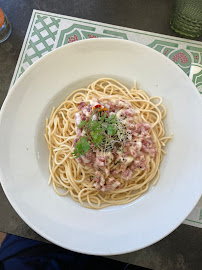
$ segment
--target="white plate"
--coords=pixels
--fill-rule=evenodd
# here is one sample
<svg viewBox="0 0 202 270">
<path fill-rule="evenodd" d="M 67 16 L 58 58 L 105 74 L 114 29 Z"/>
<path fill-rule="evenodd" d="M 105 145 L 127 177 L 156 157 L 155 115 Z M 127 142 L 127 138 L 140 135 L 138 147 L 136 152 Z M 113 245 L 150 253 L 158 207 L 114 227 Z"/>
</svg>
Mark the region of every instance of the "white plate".
<svg viewBox="0 0 202 270">
<path fill-rule="evenodd" d="M 115 39 L 96 39 L 77 42 L 60 48 L 45 56 L 30 67 L 21 77 L 8 95 L 2 108 L 0 122 L 0 175 L 3 188 L 11 204 L 24 221 L 33 229 L 45 238 L 60 246 L 75 251 L 89 254 L 110 255 L 131 252 L 148 246 L 163 238 L 179 226 L 195 206 L 201 195 L 202 187 L 201 183 L 202 171 L 201 161 L 202 139 L 202 105 L 200 97 L 195 87 L 185 73 L 168 59 L 157 52 L 142 45 L 132 42 Z M 130 86 L 137 80 L 139 87 L 145 90 L 148 94 L 161 96 L 167 109 L 166 127 L 167 133 L 174 132 L 174 138 L 167 146 L 167 153 L 162 162 L 160 171 L 161 175 L 158 184 L 138 200 L 128 205 L 113 207 L 98 211 L 86 209 L 68 197 L 60 197 L 47 185 L 49 176 L 48 165 L 48 152 L 45 140 L 43 135 L 45 131 L 45 119 L 50 113 L 53 106 L 59 105 L 72 90 L 81 87 L 102 76 L 113 77 Z"/>
</svg>

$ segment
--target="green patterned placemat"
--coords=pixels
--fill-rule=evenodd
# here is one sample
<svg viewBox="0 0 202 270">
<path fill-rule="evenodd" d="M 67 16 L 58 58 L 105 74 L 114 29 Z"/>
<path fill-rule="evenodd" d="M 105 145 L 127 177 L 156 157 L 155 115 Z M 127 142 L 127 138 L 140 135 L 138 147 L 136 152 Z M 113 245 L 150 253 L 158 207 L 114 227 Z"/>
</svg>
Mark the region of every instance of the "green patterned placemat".
<svg viewBox="0 0 202 270">
<path fill-rule="evenodd" d="M 34 10 L 29 24 L 21 51 L 11 83 L 11 88 L 17 80 L 27 68 L 44 55 L 53 50 L 61 46 L 78 40 L 103 37 L 118 38 L 134 41 L 148 46 L 158 51 L 166 56 L 179 66 L 192 80 L 196 85 L 202 95 L 202 43 L 200 42 L 184 39 L 163 35 L 117 26 L 76 18 L 40 11 Z M 192 212 L 183 223 L 202 228 L 202 198 Z"/>
</svg>

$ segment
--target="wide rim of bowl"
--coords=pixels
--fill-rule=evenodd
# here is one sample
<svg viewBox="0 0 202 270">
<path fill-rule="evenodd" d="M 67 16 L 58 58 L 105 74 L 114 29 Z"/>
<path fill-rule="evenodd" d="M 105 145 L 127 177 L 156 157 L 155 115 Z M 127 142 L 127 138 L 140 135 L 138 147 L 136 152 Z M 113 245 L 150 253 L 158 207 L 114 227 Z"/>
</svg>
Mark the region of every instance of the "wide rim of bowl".
<svg viewBox="0 0 202 270">
<path fill-rule="evenodd" d="M 193 83 L 180 67 L 179 67 L 169 59 L 165 56 L 159 52 L 145 45 L 131 41 L 127 40 L 123 40 L 116 38 L 101 38 L 97 39 L 90 39 L 78 41 L 73 43 L 67 44 L 48 53 L 39 59 L 34 63 L 26 70 L 12 87 L 8 93 L 5 99 L 1 108 L 0 115 L 0 127 L 1 129 L 1 124 L 4 113 L 11 96 L 12 96 L 18 86 L 29 73 L 31 73 L 34 68 L 47 59 L 51 56 L 71 46 L 79 46 L 80 43 L 86 43 L 86 44 L 94 42 L 96 43 L 102 42 L 123 43 L 121 44 L 127 43 L 133 46 L 138 46 L 143 48 L 164 59 L 168 64 L 173 66 L 174 70 L 175 68 L 178 73 L 181 73 L 181 77 L 186 78 L 192 84 L 193 88 L 193 92 L 201 102 L 201 115 L 202 113 L 202 100 L 200 95 L 197 89 Z M 4 192 L 7 198 L 14 209 L 27 225 L 42 237 L 53 243 L 66 249 L 70 248 L 62 244 L 58 241 L 46 234 L 46 232 L 40 229 L 28 219 L 21 210 L 19 205 L 16 204 L 13 200 L 11 194 L 6 190 L 4 182 L 7 180 L 3 176 L 1 166 L 0 169 L 0 181 Z M 102 252 L 98 253 L 98 252 L 94 253 L 82 250 L 78 248 L 73 250 L 70 246 L 71 251 L 92 255 L 110 256 L 113 255 L 124 254 L 143 249 L 154 244 L 158 242 L 167 236 L 171 233 L 178 227 L 179 227 L 186 218 L 197 204 L 202 194 L 202 190 L 200 195 L 195 199 L 195 203 L 187 213 L 181 219 L 176 226 L 167 231 L 167 233 L 160 238 L 154 240 L 148 244 L 143 246 L 139 249 L 132 248 L 126 249 L 118 253 L 116 252 Z M 202 129 L 202 123 L 201 125 L 201 131 Z M 200 188 L 202 189 L 202 184 Z"/>
</svg>

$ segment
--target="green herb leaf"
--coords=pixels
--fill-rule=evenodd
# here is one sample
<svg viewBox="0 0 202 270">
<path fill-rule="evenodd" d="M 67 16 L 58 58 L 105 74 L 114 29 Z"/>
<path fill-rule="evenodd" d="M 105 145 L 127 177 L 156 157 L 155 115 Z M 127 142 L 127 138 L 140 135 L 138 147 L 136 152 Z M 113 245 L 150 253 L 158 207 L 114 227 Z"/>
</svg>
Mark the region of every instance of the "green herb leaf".
<svg viewBox="0 0 202 270">
<path fill-rule="evenodd" d="M 99 121 L 92 121 L 92 122 L 88 124 L 88 127 L 91 129 L 89 130 L 94 130 L 98 129 L 100 125 Z"/>
<path fill-rule="evenodd" d="M 116 115 L 114 114 L 115 115 L 111 115 L 107 120 L 108 123 L 112 124 L 116 124 Z"/>
<path fill-rule="evenodd" d="M 108 135 L 115 135 L 116 131 L 116 130 L 112 125 L 108 125 L 107 127 L 107 131 Z"/>
<path fill-rule="evenodd" d="M 91 131 L 90 133 L 92 137 L 93 143 L 96 145 L 100 144 L 102 142 L 103 138 L 102 133 L 101 134 L 98 130 L 96 131 Z"/>
<path fill-rule="evenodd" d="M 85 136 L 81 137 L 79 141 L 77 141 L 75 145 L 75 149 L 73 153 L 76 157 L 80 157 L 78 156 L 83 155 L 88 152 L 90 148 L 90 144 L 88 140 L 87 142 L 87 138 L 88 137 Z"/>
<path fill-rule="evenodd" d="M 104 114 L 101 118 L 101 122 L 102 124 L 105 120 L 107 116 L 107 114 L 105 112 Z"/>
<path fill-rule="evenodd" d="M 77 126 L 80 128 L 84 128 L 82 127 L 86 126 L 87 122 L 85 121 L 81 121 L 79 125 Z"/>
</svg>

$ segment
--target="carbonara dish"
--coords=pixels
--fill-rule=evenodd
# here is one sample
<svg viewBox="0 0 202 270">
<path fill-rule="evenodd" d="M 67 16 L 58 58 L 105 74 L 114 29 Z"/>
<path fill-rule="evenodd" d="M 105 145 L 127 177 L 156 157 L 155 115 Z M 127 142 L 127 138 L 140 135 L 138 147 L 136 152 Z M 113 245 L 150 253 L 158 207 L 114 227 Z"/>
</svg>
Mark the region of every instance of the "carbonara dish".
<svg viewBox="0 0 202 270">
<path fill-rule="evenodd" d="M 119 82 L 113 79 L 107 78 L 102 78 L 90 84 L 87 88 L 83 88 L 73 91 L 58 108 L 53 108 L 51 115 L 46 121 L 46 133 L 45 135 L 49 150 L 49 165 L 50 175 L 49 184 L 52 184 L 58 195 L 65 196 L 70 194 L 73 200 L 80 202 L 85 207 L 95 209 L 99 209 L 108 206 L 126 204 L 133 201 L 146 192 L 151 184 L 155 185 L 159 178 L 159 166 L 165 152 L 164 147 L 166 143 L 172 136 L 165 136 L 164 124 L 163 121 L 166 115 L 166 110 L 162 102 L 162 98 L 156 96 L 150 97 L 142 90 L 136 89 L 136 85 L 131 89 L 129 89 Z"/>
</svg>

